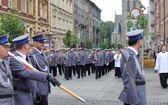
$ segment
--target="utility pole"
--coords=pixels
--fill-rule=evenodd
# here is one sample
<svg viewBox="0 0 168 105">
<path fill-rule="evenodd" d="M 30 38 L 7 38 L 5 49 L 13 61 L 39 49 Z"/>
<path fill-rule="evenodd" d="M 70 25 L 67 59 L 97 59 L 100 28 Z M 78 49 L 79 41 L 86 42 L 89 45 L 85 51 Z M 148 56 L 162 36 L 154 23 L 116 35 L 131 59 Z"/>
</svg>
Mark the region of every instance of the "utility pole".
<svg viewBox="0 0 168 105">
<path fill-rule="evenodd" d="M 164 19 L 163 17 L 164 21 L 164 39 L 163 42 L 164 40 L 163 44 L 166 45 L 165 42 L 166 42 L 165 37 L 166 37 L 165 33 L 165 0 L 162 1 L 164 1 L 163 5 L 164 5 L 163 7 L 164 11 L 163 9 L 164 13 Z"/>
</svg>

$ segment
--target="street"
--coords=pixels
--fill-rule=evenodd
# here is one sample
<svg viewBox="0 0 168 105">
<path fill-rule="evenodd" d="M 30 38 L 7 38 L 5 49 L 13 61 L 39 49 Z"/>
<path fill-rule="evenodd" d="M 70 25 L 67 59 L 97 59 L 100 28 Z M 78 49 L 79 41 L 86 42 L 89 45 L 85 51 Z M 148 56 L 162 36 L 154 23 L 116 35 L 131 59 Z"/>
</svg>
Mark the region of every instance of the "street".
<svg viewBox="0 0 168 105">
<path fill-rule="evenodd" d="M 123 86 L 121 78 L 118 78 L 114 77 L 114 70 L 97 80 L 95 78 L 95 74 L 90 75 L 80 79 L 77 79 L 77 76 L 72 76 L 74 77 L 70 80 L 66 81 L 63 76 L 58 76 L 56 77 L 62 84 L 64 86 L 81 97 L 82 98 L 87 102 L 83 103 L 80 101 L 75 99 L 70 95 L 57 87 L 53 87 L 53 85 L 51 89 L 52 93 L 49 96 L 49 105 L 123 105 L 123 103 L 118 100 L 118 97 L 123 88 Z M 162 89 L 161 85 L 160 87 L 159 77 L 158 73 L 154 73 L 152 69 L 149 69 L 145 70 L 146 74 L 145 73 L 146 81 L 146 88 L 148 105 L 168 105 L 168 89 Z"/>
</svg>

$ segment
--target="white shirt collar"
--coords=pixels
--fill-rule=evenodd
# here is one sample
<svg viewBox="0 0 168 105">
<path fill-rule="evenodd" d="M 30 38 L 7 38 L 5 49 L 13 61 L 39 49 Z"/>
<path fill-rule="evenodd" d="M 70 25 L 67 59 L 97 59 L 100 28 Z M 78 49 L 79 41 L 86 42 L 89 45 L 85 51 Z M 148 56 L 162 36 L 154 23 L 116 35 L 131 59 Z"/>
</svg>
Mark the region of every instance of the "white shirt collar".
<svg viewBox="0 0 168 105">
<path fill-rule="evenodd" d="M 26 59 L 26 55 L 20 52 L 16 51 L 16 52 L 20 54 L 22 58 Z"/>
<path fill-rule="evenodd" d="M 40 53 L 41 55 L 42 52 L 37 49 L 38 48 L 33 47 L 33 49 L 34 49 Z"/>
<path fill-rule="evenodd" d="M 130 46 L 127 47 L 132 50 L 133 50 L 133 51 L 137 56 L 138 54 L 138 53 L 136 49 Z"/>
</svg>

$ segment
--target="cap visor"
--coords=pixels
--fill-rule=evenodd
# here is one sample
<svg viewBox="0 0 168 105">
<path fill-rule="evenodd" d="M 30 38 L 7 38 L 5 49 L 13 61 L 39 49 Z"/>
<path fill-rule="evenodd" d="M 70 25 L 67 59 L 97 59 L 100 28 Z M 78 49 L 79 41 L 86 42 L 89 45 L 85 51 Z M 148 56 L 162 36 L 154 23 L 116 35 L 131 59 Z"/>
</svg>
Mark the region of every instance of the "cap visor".
<svg viewBox="0 0 168 105">
<path fill-rule="evenodd" d="M 2 45 L 8 46 L 12 45 L 10 44 L 12 43 L 6 43 Z"/>
</svg>

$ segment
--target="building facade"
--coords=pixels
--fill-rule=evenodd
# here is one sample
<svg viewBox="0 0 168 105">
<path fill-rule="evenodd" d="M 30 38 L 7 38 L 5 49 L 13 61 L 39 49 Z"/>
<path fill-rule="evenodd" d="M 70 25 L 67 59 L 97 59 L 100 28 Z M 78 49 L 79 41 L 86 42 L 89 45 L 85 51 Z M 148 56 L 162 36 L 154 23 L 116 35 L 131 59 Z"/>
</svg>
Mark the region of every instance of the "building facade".
<svg viewBox="0 0 168 105">
<path fill-rule="evenodd" d="M 51 24 L 51 29 L 52 37 L 50 38 L 51 42 L 52 45 L 53 43 L 53 48 L 56 49 L 64 48 L 65 47 L 62 40 L 65 36 L 66 32 L 67 31 L 69 30 L 73 32 L 73 11 L 74 13 L 73 8 L 74 0 L 51 0 L 51 21 L 50 26 Z"/>
<path fill-rule="evenodd" d="M 74 34 L 77 35 L 80 41 L 79 45 L 77 46 L 82 47 L 83 47 L 83 44 L 86 39 L 91 38 L 93 39 L 96 44 L 96 38 L 98 34 L 97 34 L 98 32 L 96 31 L 96 27 L 100 21 L 100 16 L 101 10 L 95 5 L 97 4 L 95 4 L 89 0 L 74 0 Z"/>
<path fill-rule="evenodd" d="M 126 31 L 126 27 L 127 17 L 130 13 L 133 8 L 139 8 L 141 4 L 140 5 L 141 0 L 122 0 L 122 22 L 121 31 L 122 29 L 121 34 L 121 43 L 122 41 L 125 46 L 126 44 L 126 35 L 125 37 Z"/>
<path fill-rule="evenodd" d="M 48 8 L 50 8 L 49 5 L 50 4 L 49 0 L 40 0 L 42 1 L 36 0 L 0 0 L 0 14 L 9 14 L 11 10 L 16 9 L 17 11 L 16 15 L 18 16 L 25 25 L 25 33 L 30 33 L 30 37 L 31 37 L 36 34 L 41 32 L 50 31 L 50 18 L 49 12 L 50 12 Z M 30 39 L 31 41 L 31 38 Z"/>
<path fill-rule="evenodd" d="M 167 31 L 168 25 L 168 1 L 166 0 L 150 0 L 149 2 L 150 6 L 149 4 L 150 8 L 150 15 L 153 15 L 150 18 L 151 21 L 150 24 L 152 27 L 150 31 L 154 33 L 155 34 L 151 37 L 152 41 L 152 44 L 155 49 L 162 49 L 160 48 L 164 45 L 168 46 L 168 29 Z"/>
<path fill-rule="evenodd" d="M 115 14 L 115 24 L 113 32 L 111 36 L 111 42 L 114 43 L 121 43 L 121 31 L 122 19 L 122 15 L 119 15 Z"/>
</svg>

